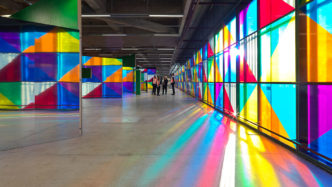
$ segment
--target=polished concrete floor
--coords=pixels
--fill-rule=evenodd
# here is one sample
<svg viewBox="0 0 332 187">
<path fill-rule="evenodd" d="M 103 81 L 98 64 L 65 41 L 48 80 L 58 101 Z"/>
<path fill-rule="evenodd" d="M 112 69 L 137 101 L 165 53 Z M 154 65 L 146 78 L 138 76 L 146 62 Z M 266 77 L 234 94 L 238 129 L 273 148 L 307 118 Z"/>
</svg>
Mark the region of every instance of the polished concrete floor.
<svg viewBox="0 0 332 187">
<path fill-rule="evenodd" d="M 279 145 L 260 135 L 245 126 L 238 124 L 203 104 L 178 91 L 176 96 L 169 95 L 156 97 L 146 93 L 138 97 L 129 95 L 122 99 L 90 99 L 84 100 L 84 136 L 0 152 L 0 186 L 128 186 L 202 186 L 206 187 L 213 186 L 328 186 L 332 185 L 332 176 Z"/>
<path fill-rule="evenodd" d="M 0 110 L 0 151 L 6 150 L 49 142 L 71 138 L 80 136 L 80 131 L 78 128 L 80 125 L 80 118 L 79 111 L 77 110 L 60 111 L 56 110 L 37 110 L 13 111 Z"/>
</svg>

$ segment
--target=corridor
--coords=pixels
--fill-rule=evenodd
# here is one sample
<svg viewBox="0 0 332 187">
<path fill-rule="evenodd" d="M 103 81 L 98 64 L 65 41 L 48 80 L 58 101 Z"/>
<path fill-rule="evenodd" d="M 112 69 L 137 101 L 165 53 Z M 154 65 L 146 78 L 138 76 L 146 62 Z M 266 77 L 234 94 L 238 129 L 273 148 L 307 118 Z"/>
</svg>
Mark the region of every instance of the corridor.
<svg viewBox="0 0 332 187">
<path fill-rule="evenodd" d="M 0 152 L 0 176 L 1 186 L 183 186 L 311 186 L 328 186 L 332 184 L 332 179 L 331 175 L 296 155 L 290 151 L 245 126 L 235 122 L 204 104 L 178 91 L 176 96 L 168 95 L 159 97 L 144 93 L 140 96 L 127 95 L 122 99 L 83 99 L 83 116 L 84 134 L 80 137 Z"/>
</svg>

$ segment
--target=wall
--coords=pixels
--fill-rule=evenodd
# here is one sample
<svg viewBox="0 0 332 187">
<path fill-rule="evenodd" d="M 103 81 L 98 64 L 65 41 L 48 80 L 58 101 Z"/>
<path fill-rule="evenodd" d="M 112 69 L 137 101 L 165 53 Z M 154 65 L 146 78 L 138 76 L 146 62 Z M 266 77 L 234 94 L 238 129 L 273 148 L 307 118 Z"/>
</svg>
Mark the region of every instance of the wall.
<svg viewBox="0 0 332 187">
<path fill-rule="evenodd" d="M 147 77 L 148 85 L 148 89 L 152 89 L 153 88 L 152 84 L 152 80 L 153 78 L 156 74 L 156 69 L 154 68 L 148 68 L 146 69 Z"/>
<path fill-rule="evenodd" d="M 176 72 L 177 86 L 189 94 L 206 103 L 234 117 L 294 149 L 309 155 L 320 162 L 331 166 L 332 160 L 332 116 L 327 114 L 331 110 L 332 94 L 332 57 L 330 52 L 332 48 L 332 16 L 329 12 L 332 7 L 332 0 L 294 1 L 272 0 L 254 0 L 247 6 L 237 11 L 236 15 L 224 23 L 220 31 L 210 38 L 209 42 L 194 54 L 183 67 Z"/>
<path fill-rule="evenodd" d="M 140 80 L 141 84 L 141 90 L 144 91 L 148 91 L 148 85 L 147 81 L 148 81 L 147 69 L 142 69 L 141 72 L 141 82 Z"/>
<path fill-rule="evenodd" d="M 76 31 L 50 26 L 41 26 L 14 26 L 2 27 L 0 31 L 0 109 L 79 109 L 79 41 L 78 32 Z"/>
<path fill-rule="evenodd" d="M 123 74 L 122 72 L 123 78 L 123 92 L 128 93 L 134 93 L 134 68 L 132 67 L 123 67 Z"/>
<path fill-rule="evenodd" d="M 91 68 L 92 76 L 91 78 L 83 78 L 82 91 L 83 98 L 90 98 L 111 97 L 122 97 L 122 88 L 123 90 L 122 75 L 123 71 L 122 66 L 122 61 L 121 59 L 94 57 L 83 56 L 82 61 L 84 68 Z"/>
</svg>

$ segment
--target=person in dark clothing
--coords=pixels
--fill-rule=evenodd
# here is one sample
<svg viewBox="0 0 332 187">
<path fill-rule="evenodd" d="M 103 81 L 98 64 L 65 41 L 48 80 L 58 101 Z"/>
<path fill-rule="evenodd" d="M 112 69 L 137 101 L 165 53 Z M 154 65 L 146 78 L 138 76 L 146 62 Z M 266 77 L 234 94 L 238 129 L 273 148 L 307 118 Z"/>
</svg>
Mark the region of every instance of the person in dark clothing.
<svg viewBox="0 0 332 187">
<path fill-rule="evenodd" d="M 164 78 L 163 84 L 161 85 L 163 85 L 163 89 L 162 93 L 163 95 L 166 94 L 167 96 L 168 79 L 166 75 Z"/>
<path fill-rule="evenodd" d="M 172 74 L 171 81 L 172 91 L 173 91 L 172 95 L 175 95 L 175 87 L 174 89 L 175 83 L 174 74 Z"/>
<path fill-rule="evenodd" d="M 161 79 L 158 75 L 157 82 L 157 86 L 156 84 L 157 88 L 157 96 L 160 96 L 160 87 L 161 83 Z"/>
<path fill-rule="evenodd" d="M 152 91 L 152 95 L 156 95 L 157 82 L 157 78 L 155 75 L 152 80 L 153 90 Z"/>
</svg>

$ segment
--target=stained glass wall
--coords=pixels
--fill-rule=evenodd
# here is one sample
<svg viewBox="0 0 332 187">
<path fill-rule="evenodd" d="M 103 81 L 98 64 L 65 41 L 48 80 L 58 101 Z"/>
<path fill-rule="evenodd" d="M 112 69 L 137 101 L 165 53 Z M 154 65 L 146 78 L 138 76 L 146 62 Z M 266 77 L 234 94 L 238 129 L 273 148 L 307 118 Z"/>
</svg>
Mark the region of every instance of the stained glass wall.
<svg viewBox="0 0 332 187">
<path fill-rule="evenodd" d="M 194 63 L 189 62 L 176 73 L 179 88 L 211 106 L 228 114 L 288 146 L 312 157 L 321 163 L 332 166 L 332 118 L 329 114 L 332 98 L 332 56 L 332 16 L 329 12 L 332 8 L 332 0 L 308 0 L 304 1 L 286 0 L 253 0 L 248 5 L 237 11 L 237 15 L 225 22 L 222 27 L 198 52 L 193 55 Z M 191 80 L 183 69 L 188 69 L 190 64 Z M 190 81 L 193 87 L 195 94 L 184 85 L 190 85 Z"/>
<path fill-rule="evenodd" d="M 152 80 L 153 78 L 156 74 L 156 69 L 154 68 L 148 68 L 146 69 L 147 77 L 148 85 L 148 89 L 152 89 L 153 88 L 152 84 Z"/>
<path fill-rule="evenodd" d="M 78 32 L 50 26 L 25 26 L 23 27 L 2 27 L 0 31 L 0 109 L 79 109 L 79 43 Z"/>
<path fill-rule="evenodd" d="M 147 69 L 141 69 L 141 90 L 144 91 L 148 91 L 148 82 L 147 82 L 148 80 Z"/>
<path fill-rule="evenodd" d="M 1 18 L 0 31 L 0 128 L 0 150 L 5 150 L 71 138 L 80 136 L 79 91 L 80 93 L 79 76 L 80 69 L 79 62 L 79 31 L 73 30 L 47 25 L 43 25 L 18 21 L 8 18 Z"/>
<path fill-rule="evenodd" d="M 126 93 L 134 93 L 134 71 L 133 67 L 123 67 L 123 71 L 122 73 L 123 77 L 122 82 L 123 80 L 123 92 Z"/>
<path fill-rule="evenodd" d="M 123 89 L 123 74 L 122 59 L 109 58 L 99 57 L 95 57 L 83 56 L 82 58 L 83 68 L 90 68 L 92 74 L 91 78 L 83 78 L 82 91 L 83 98 L 88 98 L 111 97 L 122 97 Z"/>
</svg>

